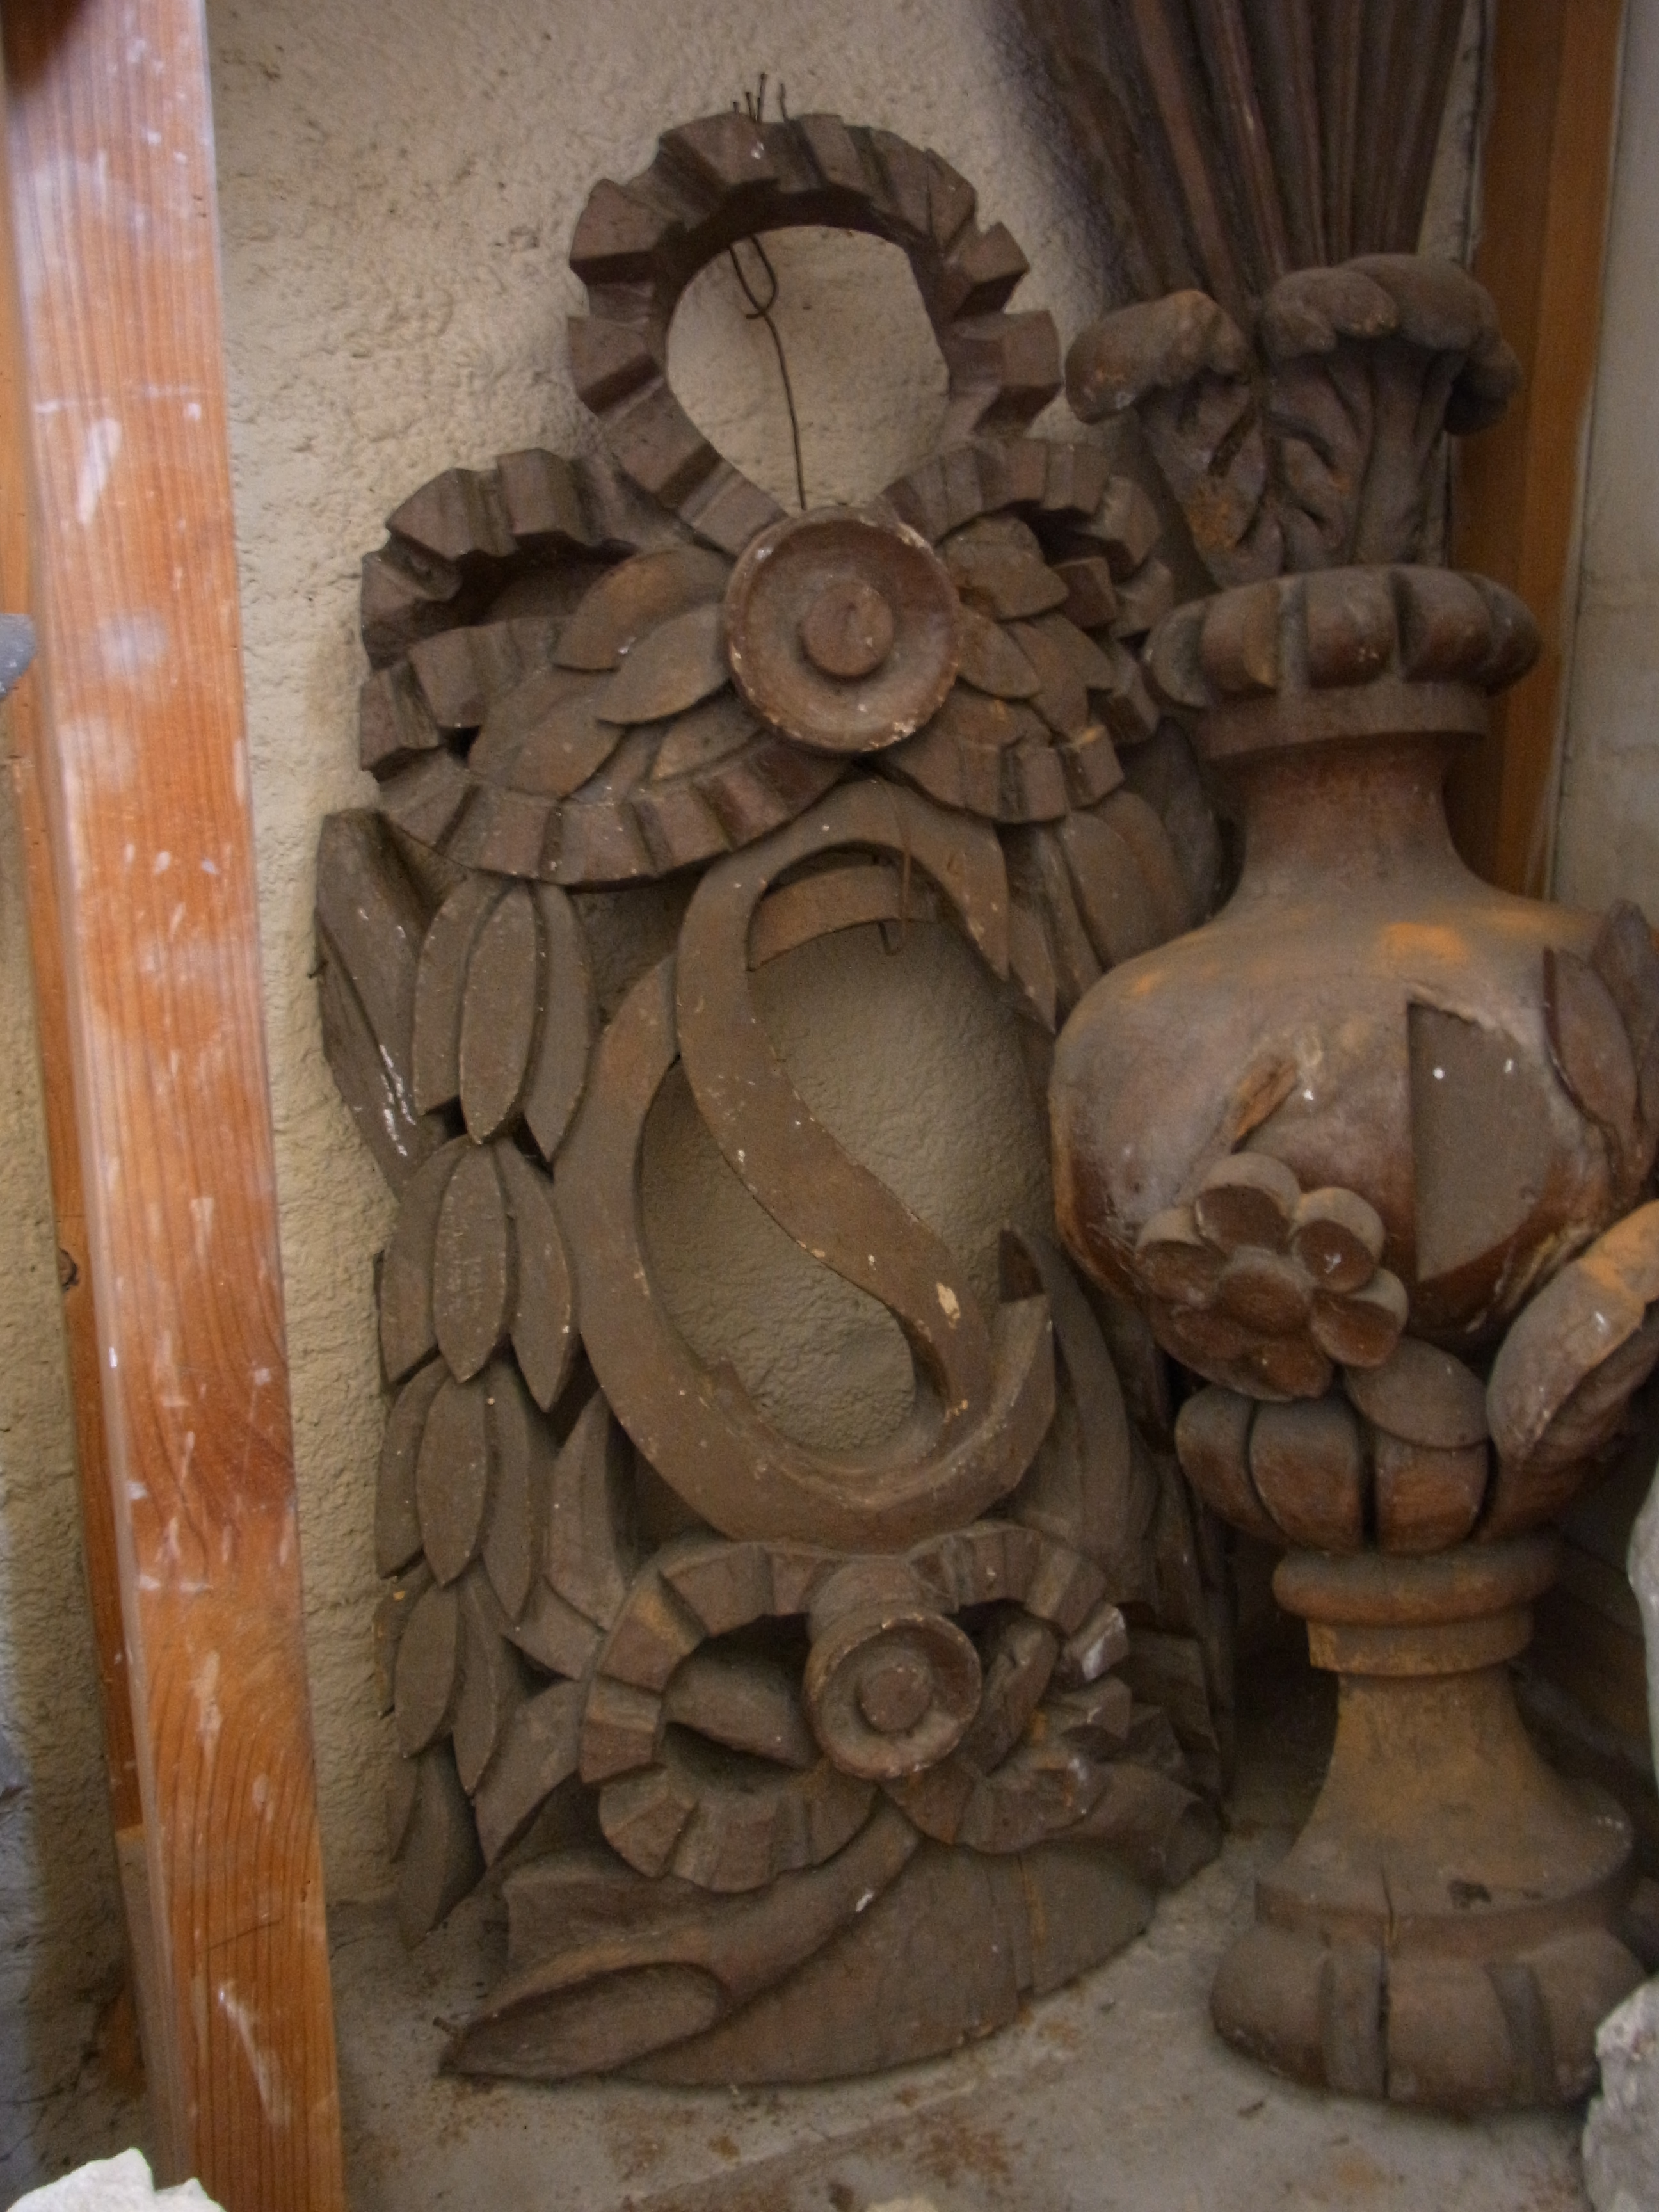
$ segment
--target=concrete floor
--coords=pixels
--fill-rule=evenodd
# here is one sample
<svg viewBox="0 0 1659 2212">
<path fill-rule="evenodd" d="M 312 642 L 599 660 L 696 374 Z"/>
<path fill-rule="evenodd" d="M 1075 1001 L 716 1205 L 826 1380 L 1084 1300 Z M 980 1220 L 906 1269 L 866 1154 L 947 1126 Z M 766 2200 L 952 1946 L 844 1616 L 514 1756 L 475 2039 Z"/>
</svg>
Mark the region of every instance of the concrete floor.
<svg viewBox="0 0 1659 2212">
<path fill-rule="evenodd" d="M 16 2197 L 84 2162 L 112 2155 L 132 2144 L 149 2150 L 149 2115 L 137 2062 L 136 2029 L 110 2021 L 94 2000 L 84 1999 L 62 2007 L 0 2009 L 0 2205 L 10 2205 Z"/>
<path fill-rule="evenodd" d="M 458 2019 L 485 1983 L 476 1914 L 410 1962 L 380 1915 L 340 1915 L 336 1966 L 349 2171 L 355 2212 L 546 2206 L 577 2212 L 851 2212 L 920 2196 L 942 2212 L 1272 2212 L 1352 2206 L 1370 2212 L 1559 2212 L 1585 2206 L 1577 2149 L 1580 2113 L 1473 2124 L 1434 2120 L 1313 2095 L 1274 2081 L 1231 2053 L 1208 2029 L 1208 1978 L 1231 1932 L 1248 1920 L 1251 1877 L 1284 1839 L 1261 1835 L 1234 1839 L 1222 1862 L 1163 1905 L 1146 1938 L 1079 1984 L 1035 2006 L 1012 2030 L 951 2058 L 868 2083 L 817 2091 L 687 2094 L 617 2082 L 539 2091 L 432 2079 L 446 2019 Z"/>
<path fill-rule="evenodd" d="M 1586 2212 L 1577 2148 L 1583 2111 L 1472 2124 L 1440 2120 L 1314 2095 L 1278 2081 L 1230 2052 L 1210 2032 L 1206 2002 L 1212 1972 L 1231 1934 L 1248 1923 L 1255 1875 L 1284 1850 L 1310 1801 L 1323 1753 L 1328 1717 L 1304 1670 L 1267 1695 L 1246 1734 L 1223 1858 L 1161 1906 L 1146 1938 L 1077 1985 L 1032 2007 L 1012 2029 L 950 2058 L 870 2082 L 805 2092 L 684 2093 L 617 2082 L 546 2089 L 462 2082 L 435 2073 L 448 2026 L 464 2018 L 497 1973 L 501 1932 L 487 1904 L 474 1899 L 413 1956 L 402 1950 L 387 1911 L 343 1906 L 330 1916 L 348 2170 L 353 2212 L 862 2212 L 915 2198 L 936 2212 Z M 26 2113 L 0 2082 L 0 2204 L 66 2164 L 143 2140 L 142 2112 L 87 2063 L 67 2070 L 61 2091 Z"/>
<path fill-rule="evenodd" d="M 810 2091 L 685 2093 L 619 2082 L 541 2090 L 435 2077 L 447 2023 L 462 2019 L 494 1976 L 500 1936 L 475 1902 L 412 1958 L 403 1952 L 385 1913 L 357 1909 L 332 1916 L 348 2169 L 355 2212 L 550 2207 L 575 2212 L 854 2212 L 919 2197 L 941 2212 L 1288 2212 L 1347 2206 L 1376 2212 L 1570 2212 L 1586 2207 L 1577 2149 L 1583 2112 L 1472 2124 L 1434 2119 L 1311 2094 L 1276 2081 L 1228 2051 L 1209 2029 L 1208 1982 L 1231 1935 L 1248 1923 L 1255 1875 L 1283 1850 L 1311 1800 L 1329 1725 L 1319 1686 L 1301 1671 L 1267 1699 L 1247 1735 L 1224 1857 L 1161 1906 L 1146 1937 L 1077 1985 L 1034 2006 L 1012 2029 L 950 2058 L 870 2082 Z"/>
</svg>

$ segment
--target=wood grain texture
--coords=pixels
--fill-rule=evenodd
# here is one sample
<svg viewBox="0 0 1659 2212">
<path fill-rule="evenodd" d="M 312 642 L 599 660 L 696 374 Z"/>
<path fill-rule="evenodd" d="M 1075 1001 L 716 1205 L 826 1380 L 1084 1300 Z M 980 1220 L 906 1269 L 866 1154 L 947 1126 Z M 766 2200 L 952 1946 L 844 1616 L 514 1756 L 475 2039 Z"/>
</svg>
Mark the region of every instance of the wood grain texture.
<svg viewBox="0 0 1659 2212">
<path fill-rule="evenodd" d="M 1459 848 L 1480 874 L 1512 890 L 1541 895 L 1549 883 L 1587 446 L 1585 433 L 1595 374 L 1624 15 L 1623 0 L 1507 0 L 1497 12 L 1492 118 L 1485 152 L 1484 231 L 1474 271 L 1492 295 L 1504 332 L 1523 363 L 1524 381 L 1503 423 L 1462 447 L 1454 545 L 1455 562 L 1510 586 L 1537 614 L 1543 647 L 1534 671 L 1492 707 L 1490 736 L 1453 774 L 1449 809 Z"/>
<path fill-rule="evenodd" d="M 63 955 L 55 874 L 41 790 L 41 711 L 39 678 L 32 672 L 25 677 L 9 704 L 9 763 L 23 854 L 49 1171 L 55 1219 L 82 1514 L 83 1547 L 100 1692 L 112 1817 L 118 1831 L 137 1825 L 141 1814 L 121 1615 L 119 1576 L 102 1407 L 98 1345 L 75 1115 Z M 0 605 L 11 611 L 33 611 L 28 520 L 27 422 L 15 295 L 8 280 L 0 283 Z M 0 192 L 0 271 L 10 272 L 14 263 L 9 196 Z"/>
<path fill-rule="evenodd" d="M 201 9 L 186 0 L 34 6 L 4 7 L 8 161 L 30 453 L 43 713 L 40 761 L 63 928 L 68 1018 L 159 1990 L 173 2047 L 152 2082 L 171 2098 L 179 2158 L 231 2212 L 343 2204 L 338 2114 L 305 1663 L 248 798 L 217 269 L 212 139 Z"/>
</svg>

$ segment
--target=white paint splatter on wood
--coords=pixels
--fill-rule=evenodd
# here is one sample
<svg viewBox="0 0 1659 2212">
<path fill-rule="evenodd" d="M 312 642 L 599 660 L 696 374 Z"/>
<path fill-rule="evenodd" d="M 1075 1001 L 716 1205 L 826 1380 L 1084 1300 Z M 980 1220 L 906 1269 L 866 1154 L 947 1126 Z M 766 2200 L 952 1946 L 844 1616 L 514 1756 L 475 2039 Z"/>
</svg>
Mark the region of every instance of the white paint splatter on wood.
<svg viewBox="0 0 1659 2212">
<path fill-rule="evenodd" d="M 84 528 L 90 525 L 95 516 L 123 441 L 122 423 L 113 416 L 102 416 L 94 421 L 87 436 L 77 470 L 76 509 L 77 522 Z"/>
</svg>

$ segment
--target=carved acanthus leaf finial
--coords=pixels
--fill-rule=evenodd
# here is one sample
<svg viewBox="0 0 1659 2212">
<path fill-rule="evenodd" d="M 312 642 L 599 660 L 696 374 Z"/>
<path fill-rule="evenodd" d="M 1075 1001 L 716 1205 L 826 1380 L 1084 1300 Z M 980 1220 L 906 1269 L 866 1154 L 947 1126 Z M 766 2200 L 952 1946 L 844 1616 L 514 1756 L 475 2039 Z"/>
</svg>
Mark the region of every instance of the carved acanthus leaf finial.
<svg viewBox="0 0 1659 2212">
<path fill-rule="evenodd" d="M 1159 470 L 1184 509 L 1199 556 L 1222 586 L 1327 567 L 1421 559 L 1442 435 L 1481 429 L 1499 418 L 1521 376 L 1518 362 L 1499 332 L 1488 294 L 1456 265 L 1404 254 L 1371 256 L 1336 267 L 1297 270 L 1279 280 L 1260 304 L 1248 336 L 1215 300 L 1189 290 L 1123 309 L 1085 330 L 1067 355 L 1067 392 L 1075 411 L 1086 422 L 1135 409 Z"/>
</svg>

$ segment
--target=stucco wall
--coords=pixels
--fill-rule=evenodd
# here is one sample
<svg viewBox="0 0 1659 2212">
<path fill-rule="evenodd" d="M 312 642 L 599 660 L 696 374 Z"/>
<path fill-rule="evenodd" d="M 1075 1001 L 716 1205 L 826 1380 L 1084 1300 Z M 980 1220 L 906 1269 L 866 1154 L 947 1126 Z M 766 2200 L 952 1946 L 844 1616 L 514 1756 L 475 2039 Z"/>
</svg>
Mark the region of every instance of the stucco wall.
<svg viewBox="0 0 1659 2212">
<path fill-rule="evenodd" d="M 233 440 L 264 952 L 314 1711 L 327 1881 L 335 1899 L 372 1895 L 386 1883 L 380 1796 L 391 1753 L 370 1686 L 372 1474 L 380 1429 L 369 1266 L 392 1211 L 323 1065 L 310 969 L 313 866 L 319 818 L 369 794 L 355 763 L 356 565 L 395 503 L 435 470 L 534 442 L 570 447 L 589 435 L 565 379 L 564 315 L 581 297 L 563 262 L 571 225 L 593 179 L 633 173 L 666 123 L 731 103 L 765 70 L 797 112 L 828 107 L 936 147 L 979 185 L 982 217 L 1007 222 L 1034 264 L 1016 304 L 1051 307 L 1066 338 L 1108 299 L 1108 253 L 1009 0 L 635 0 L 607 9 L 555 0 L 210 0 Z M 119 1946 L 84 1605 L 15 853 L 0 841 L 0 1019 L 10 1046 L 0 1085 L 0 1712 L 32 1765 L 32 1795 L 0 1830 L 0 2076 L 45 2087 L 37 2050 L 5 2039 L 25 2000 L 97 1990 Z M 763 980 L 769 1018 L 814 1108 L 989 1275 L 996 1222 L 1042 1214 L 1047 1190 L 1037 1126 L 1008 1029 L 955 940 L 920 931 L 896 958 L 864 937 L 804 952 Z M 766 1403 L 801 1432 L 851 1439 L 891 1416 L 906 1370 L 886 1317 L 809 1265 L 732 1182 L 684 1105 L 670 1095 L 653 1126 L 653 1234 L 670 1296 L 696 1340 L 727 1352 Z M 800 400 L 808 491 L 814 501 L 867 493 L 926 449 L 943 392 L 942 366 L 896 253 L 799 237 L 778 245 L 779 318 Z M 672 348 L 674 378 L 712 436 L 782 497 L 793 494 L 787 432 L 769 343 L 720 268 L 688 298 Z M 1445 147 L 1427 240 L 1452 252 L 1464 241 L 1474 79 L 1467 70 Z M 72 2080 L 86 2007 L 60 2037 L 57 2074 Z"/>
<path fill-rule="evenodd" d="M 1556 851 L 1555 894 L 1571 902 L 1599 908 L 1617 895 L 1632 897 L 1659 921 L 1659 413 L 1654 397 L 1654 362 L 1659 355 L 1659 292 L 1652 275 L 1659 252 L 1659 162 L 1655 160 L 1654 118 L 1659 112 L 1659 0 L 1629 0 L 1598 370 L 1589 425 L 1589 467 Z"/>
</svg>

